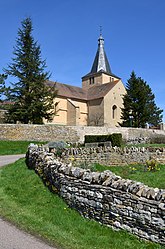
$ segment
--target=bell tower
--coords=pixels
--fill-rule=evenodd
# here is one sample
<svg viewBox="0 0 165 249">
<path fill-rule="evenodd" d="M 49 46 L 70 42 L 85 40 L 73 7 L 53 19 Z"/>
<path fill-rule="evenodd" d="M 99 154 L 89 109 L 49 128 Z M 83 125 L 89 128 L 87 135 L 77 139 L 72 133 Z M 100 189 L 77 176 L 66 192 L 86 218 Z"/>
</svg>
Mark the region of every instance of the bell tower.
<svg viewBox="0 0 165 249">
<path fill-rule="evenodd" d="M 82 88 L 84 89 L 88 89 L 93 86 L 95 85 L 99 85 L 112 82 L 116 80 L 119 80 L 120 78 L 112 73 L 110 65 L 104 49 L 104 39 L 102 35 L 102 30 L 100 30 L 100 35 L 98 41 L 98 47 L 94 61 L 90 72 L 86 75 L 82 77 Z"/>
</svg>

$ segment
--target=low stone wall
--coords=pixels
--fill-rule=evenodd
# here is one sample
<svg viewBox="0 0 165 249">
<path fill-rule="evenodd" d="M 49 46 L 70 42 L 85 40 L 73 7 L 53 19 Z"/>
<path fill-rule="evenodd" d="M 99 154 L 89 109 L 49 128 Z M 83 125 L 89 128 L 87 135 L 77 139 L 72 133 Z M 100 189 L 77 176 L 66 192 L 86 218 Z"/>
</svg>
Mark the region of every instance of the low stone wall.
<svg viewBox="0 0 165 249">
<path fill-rule="evenodd" d="M 83 169 L 66 164 L 65 164 L 54 158 L 54 153 L 48 153 L 48 149 L 45 147 L 39 147 L 35 145 L 28 148 L 26 163 L 30 169 L 34 169 L 43 180 L 49 188 L 60 196 L 67 202 L 69 206 L 77 210 L 82 215 L 87 218 L 93 219 L 105 225 L 126 230 L 142 238 L 165 244 L 165 190 L 146 186 L 142 183 L 123 179 L 121 177 L 117 176 L 108 170 L 101 173 Z"/>
<path fill-rule="evenodd" d="M 66 163 L 73 162 L 74 162 L 74 165 L 78 166 L 82 164 L 89 164 L 98 163 L 100 164 L 109 166 L 118 165 L 122 166 L 123 165 L 134 164 L 135 162 L 144 164 L 147 160 L 154 159 L 159 163 L 161 164 L 165 164 L 165 148 L 156 148 L 132 147 L 130 148 L 126 147 L 122 148 L 114 147 L 105 147 L 87 148 L 82 147 L 78 148 L 69 148 L 64 150 L 61 157 Z"/>
<path fill-rule="evenodd" d="M 145 143 L 151 139 L 157 137 L 161 137 L 165 139 L 165 131 L 161 130 L 156 130 L 137 128 L 126 128 L 122 127 L 116 128 L 107 127 L 75 126 L 68 126 L 46 125 L 12 124 L 0 124 L 0 140 L 15 140 L 38 141 L 63 141 L 77 143 L 83 143 L 85 135 L 105 135 L 115 133 L 121 133 L 124 140 L 130 143 Z"/>
</svg>

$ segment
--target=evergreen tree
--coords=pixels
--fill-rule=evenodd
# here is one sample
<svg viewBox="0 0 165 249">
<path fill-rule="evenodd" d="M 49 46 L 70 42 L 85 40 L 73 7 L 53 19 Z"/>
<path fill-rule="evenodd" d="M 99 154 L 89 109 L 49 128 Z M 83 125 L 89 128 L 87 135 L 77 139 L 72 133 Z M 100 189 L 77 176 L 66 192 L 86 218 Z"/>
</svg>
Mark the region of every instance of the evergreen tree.
<svg viewBox="0 0 165 249">
<path fill-rule="evenodd" d="M 123 102 L 124 106 L 122 109 L 122 114 L 121 118 L 123 119 L 123 123 L 120 125 L 128 127 L 130 126 L 135 127 L 139 127 L 144 128 L 146 124 L 147 123 L 156 126 L 162 122 L 162 114 L 163 110 L 162 110 L 156 106 L 155 101 L 155 97 L 151 89 L 147 83 L 142 79 L 139 77 L 137 78 L 135 73 L 133 72 L 132 71 L 130 78 L 127 83 L 126 88 L 127 93 L 125 95 L 123 99 Z"/>
<path fill-rule="evenodd" d="M 43 118 L 50 121 L 52 118 L 54 113 L 53 100 L 56 95 L 55 89 L 48 87 L 45 83 L 50 77 L 49 73 L 44 71 L 46 67 L 46 61 L 41 59 L 41 53 L 40 46 L 34 40 L 32 33 L 33 29 L 32 26 L 32 22 L 30 18 L 26 18 L 26 19 L 22 21 L 22 27 L 18 31 L 18 37 L 16 41 L 16 45 L 14 48 L 14 58 L 12 59 L 12 63 L 8 65 L 8 68 L 4 71 L 9 75 L 14 76 L 17 80 L 17 83 L 12 83 L 12 87 L 9 88 L 7 96 L 9 100 L 13 102 L 9 110 L 8 115 L 8 122 L 14 122 L 14 123 L 18 121 L 26 124 L 30 123 L 37 124 L 43 124 Z"/>
<path fill-rule="evenodd" d="M 2 97 L 4 93 L 5 95 L 5 88 L 6 90 L 5 85 L 5 80 L 7 77 L 7 75 L 1 74 L 0 75 L 0 101 L 2 101 Z"/>
</svg>

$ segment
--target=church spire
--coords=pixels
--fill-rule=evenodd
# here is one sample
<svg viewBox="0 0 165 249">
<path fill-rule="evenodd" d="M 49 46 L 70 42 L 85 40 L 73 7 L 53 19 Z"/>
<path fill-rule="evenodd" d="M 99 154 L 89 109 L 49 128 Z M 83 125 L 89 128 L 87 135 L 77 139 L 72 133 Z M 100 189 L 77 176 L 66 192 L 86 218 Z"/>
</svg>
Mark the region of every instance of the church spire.
<svg viewBox="0 0 165 249">
<path fill-rule="evenodd" d="M 95 73 L 101 71 L 111 74 L 112 74 L 111 70 L 106 54 L 104 50 L 104 38 L 102 36 L 102 29 L 100 26 L 100 35 L 98 41 L 98 49 L 93 63 L 92 68 L 90 73 Z"/>
</svg>

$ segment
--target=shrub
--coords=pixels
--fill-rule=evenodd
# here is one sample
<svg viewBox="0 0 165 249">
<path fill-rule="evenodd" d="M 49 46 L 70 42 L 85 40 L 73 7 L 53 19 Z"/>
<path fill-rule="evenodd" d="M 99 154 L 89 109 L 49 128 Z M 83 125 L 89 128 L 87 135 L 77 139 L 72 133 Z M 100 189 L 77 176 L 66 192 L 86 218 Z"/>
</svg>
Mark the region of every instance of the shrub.
<svg viewBox="0 0 165 249">
<path fill-rule="evenodd" d="M 85 135 L 85 143 L 92 143 L 101 142 L 112 141 L 110 139 L 111 135 Z"/>
<path fill-rule="evenodd" d="M 146 165 L 147 171 L 158 171 L 159 169 L 158 164 L 156 160 L 153 159 L 151 160 L 146 161 Z"/>
<path fill-rule="evenodd" d="M 114 146 L 121 147 L 122 143 L 122 134 L 118 133 L 113 133 L 111 136 L 111 141 L 113 148 Z"/>
<path fill-rule="evenodd" d="M 85 138 L 85 143 L 97 143 L 110 141 L 111 142 L 113 147 L 115 146 L 120 147 L 121 147 L 122 143 L 122 134 L 118 133 L 112 133 L 114 134 L 109 135 L 111 134 L 105 135 L 86 135 Z"/>
<path fill-rule="evenodd" d="M 55 142 L 50 142 L 49 141 L 48 146 L 50 150 L 50 151 L 54 151 L 56 155 L 61 156 L 61 155 L 63 151 L 67 146 L 67 144 L 65 142 L 61 141 L 57 141 Z"/>
</svg>

